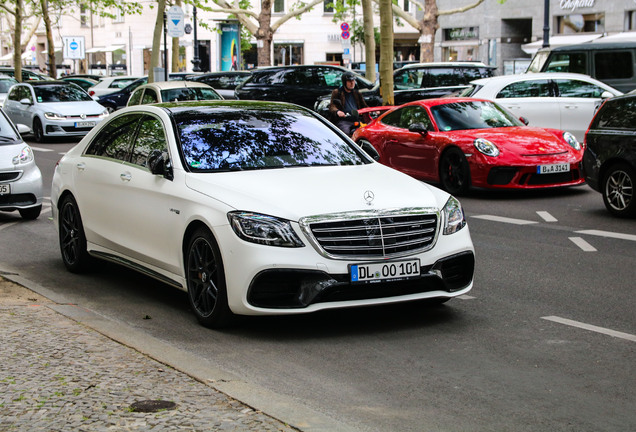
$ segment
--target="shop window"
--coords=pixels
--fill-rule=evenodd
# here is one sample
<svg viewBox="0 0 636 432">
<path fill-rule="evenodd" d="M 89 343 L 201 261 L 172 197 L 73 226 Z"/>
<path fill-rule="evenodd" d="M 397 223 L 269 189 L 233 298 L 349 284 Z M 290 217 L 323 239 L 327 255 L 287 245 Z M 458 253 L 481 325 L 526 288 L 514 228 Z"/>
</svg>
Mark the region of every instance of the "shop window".
<svg viewBox="0 0 636 432">
<path fill-rule="evenodd" d="M 274 65 L 288 65 L 303 64 L 303 43 L 274 43 Z"/>
<path fill-rule="evenodd" d="M 605 14 L 604 13 L 596 13 L 592 14 L 576 14 L 556 17 L 558 34 L 586 33 L 602 33 L 606 30 L 604 24 Z"/>
<path fill-rule="evenodd" d="M 631 10 L 633 11 L 626 11 L 625 24 L 625 31 L 632 31 L 636 30 L 636 10 Z"/>
<path fill-rule="evenodd" d="M 273 13 L 284 13 L 284 0 L 274 0 L 273 9 Z"/>
</svg>

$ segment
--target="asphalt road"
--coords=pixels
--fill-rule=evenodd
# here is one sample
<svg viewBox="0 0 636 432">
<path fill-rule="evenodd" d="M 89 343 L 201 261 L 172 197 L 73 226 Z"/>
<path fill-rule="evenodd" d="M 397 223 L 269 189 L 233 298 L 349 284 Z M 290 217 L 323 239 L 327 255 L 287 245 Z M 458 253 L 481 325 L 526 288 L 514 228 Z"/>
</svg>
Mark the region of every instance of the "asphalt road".
<svg viewBox="0 0 636 432">
<path fill-rule="evenodd" d="M 335 311 L 295 317 L 245 318 L 229 331 L 212 331 L 199 326 L 189 309 L 186 294 L 111 264 L 104 264 L 88 275 L 74 275 L 66 272 L 60 260 L 56 234 L 46 210 L 37 221 L 23 222 L 17 213 L 0 213 L 0 272 L 10 269 L 76 303 L 194 357 L 209 360 L 219 368 L 272 392 L 289 398 L 352 428 L 363 431 L 636 431 L 636 322 L 635 303 L 636 271 L 636 221 L 614 219 L 605 211 L 600 194 L 586 187 L 525 193 L 476 192 L 462 199 L 477 254 L 475 285 L 470 294 L 434 308 L 418 303 Z M 44 174 L 48 196 L 54 164 L 71 145 L 63 143 L 34 144 L 36 159 Z"/>
</svg>

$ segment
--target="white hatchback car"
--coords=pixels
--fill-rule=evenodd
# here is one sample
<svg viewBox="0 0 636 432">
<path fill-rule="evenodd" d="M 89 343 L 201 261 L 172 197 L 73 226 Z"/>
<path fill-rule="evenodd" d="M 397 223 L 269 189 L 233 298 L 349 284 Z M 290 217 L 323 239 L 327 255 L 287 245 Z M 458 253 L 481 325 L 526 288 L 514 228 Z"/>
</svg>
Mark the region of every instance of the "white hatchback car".
<svg viewBox="0 0 636 432">
<path fill-rule="evenodd" d="M 604 99 L 622 94 L 623 93 L 605 84 L 586 75 L 567 73 L 528 73 L 530 74 L 507 75 L 471 81 L 471 87 L 461 93 L 461 96 L 472 97 L 492 100 L 511 111 L 517 117 L 524 117 L 530 126 L 559 129 L 573 133 L 579 142 L 583 142 L 585 132 L 597 109 Z"/>
<path fill-rule="evenodd" d="M 0 211 L 18 211 L 22 218 L 29 220 L 37 218 L 40 214 L 42 206 L 42 175 L 35 162 L 33 152 L 29 145 L 22 140 L 19 131 L 28 132 L 28 127 L 21 125 L 16 126 L 5 116 L 4 111 L 0 110 Z"/>
<path fill-rule="evenodd" d="M 54 224 L 58 231 L 62 261 L 71 272 L 85 271 L 91 256 L 123 264 L 189 293 L 190 304 L 201 324 L 212 327 L 225 325 L 234 314 L 300 314 L 326 309 L 428 299 L 438 303 L 466 293 L 473 287 L 474 249 L 460 202 L 449 194 L 375 162 L 330 123 L 308 109 L 285 103 L 253 101 L 219 101 L 170 103 L 126 107 L 101 124 L 61 159 L 54 173 L 51 195 Z"/>
<path fill-rule="evenodd" d="M 176 81 L 167 81 L 144 84 L 135 89 L 128 100 L 127 106 L 156 103 L 167 102 L 198 101 L 211 100 L 221 100 L 224 98 L 210 86 L 204 83 L 174 80 Z"/>
<path fill-rule="evenodd" d="M 15 124 L 23 124 L 31 128 L 35 140 L 41 142 L 50 137 L 84 136 L 97 124 L 108 116 L 108 110 L 94 100 L 83 90 L 74 84 L 67 81 L 35 81 L 17 84 L 12 87 L 3 105 L 7 115 Z"/>
</svg>

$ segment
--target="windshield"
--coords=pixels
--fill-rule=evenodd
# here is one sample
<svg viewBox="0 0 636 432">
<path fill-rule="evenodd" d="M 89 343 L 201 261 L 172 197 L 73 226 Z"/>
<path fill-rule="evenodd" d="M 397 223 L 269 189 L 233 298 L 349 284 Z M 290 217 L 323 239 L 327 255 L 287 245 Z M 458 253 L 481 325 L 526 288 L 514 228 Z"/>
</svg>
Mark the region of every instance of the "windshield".
<svg viewBox="0 0 636 432">
<path fill-rule="evenodd" d="M 21 137 L 17 134 L 9 120 L 4 113 L 4 110 L 0 114 L 0 145 L 7 145 L 14 144 L 18 142 L 22 142 Z"/>
<path fill-rule="evenodd" d="M 459 97 L 471 97 L 479 91 L 483 86 L 481 85 L 474 84 L 470 86 L 461 91 L 456 95 Z"/>
<path fill-rule="evenodd" d="M 358 150 L 313 115 L 299 111 L 295 108 L 255 109 L 238 105 L 234 107 L 223 106 L 217 109 L 204 107 L 180 112 L 175 117 L 180 139 L 181 148 L 186 165 L 194 172 L 209 172 L 297 167 L 306 166 L 362 165 L 370 161 Z"/>
<path fill-rule="evenodd" d="M 162 101 L 167 102 L 189 101 L 206 100 L 218 100 L 223 99 L 212 89 L 199 87 L 189 88 L 185 87 L 183 88 L 178 88 L 163 90 L 161 92 Z"/>
<path fill-rule="evenodd" d="M 543 51 L 538 51 L 535 55 L 530 64 L 526 72 L 532 72 L 536 73 L 541 72 L 543 66 L 546 61 L 549 54 L 548 49 Z"/>
<path fill-rule="evenodd" d="M 458 102 L 435 106 L 431 107 L 431 111 L 440 131 L 449 131 L 475 129 L 481 129 L 522 126 L 524 125 L 511 114 L 492 102 L 482 101 L 468 101 L 464 102 Z"/>
<path fill-rule="evenodd" d="M 89 101 L 93 100 L 87 93 L 80 88 L 72 84 L 62 85 L 49 85 L 33 86 L 37 102 L 41 103 L 58 102 L 66 102 Z"/>
</svg>

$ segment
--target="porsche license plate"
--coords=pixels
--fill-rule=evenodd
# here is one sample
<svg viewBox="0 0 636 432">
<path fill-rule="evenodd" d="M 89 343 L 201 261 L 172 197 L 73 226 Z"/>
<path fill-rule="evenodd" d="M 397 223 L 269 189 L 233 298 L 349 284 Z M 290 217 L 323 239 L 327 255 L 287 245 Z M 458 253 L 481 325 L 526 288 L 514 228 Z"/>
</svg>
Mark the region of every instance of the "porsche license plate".
<svg viewBox="0 0 636 432">
<path fill-rule="evenodd" d="M 559 164 L 539 165 L 537 168 L 537 174 L 546 174 L 566 172 L 570 171 L 570 163 L 562 163 L 564 164 Z"/>
<path fill-rule="evenodd" d="M 352 264 L 349 266 L 350 272 L 350 280 L 352 283 L 367 282 L 376 282 L 402 280 L 412 278 L 420 277 L 420 259 L 412 259 L 412 260 L 376 263 Z"/>
<path fill-rule="evenodd" d="M 92 127 L 96 125 L 96 122 L 92 121 L 83 121 L 81 122 L 76 122 L 74 127 L 79 128 Z"/>
<path fill-rule="evenodd" d="M 12 194 L 11 193 L 11 188 L 10 184 L 0 184 L 0 195 Z"/>
</svg>

